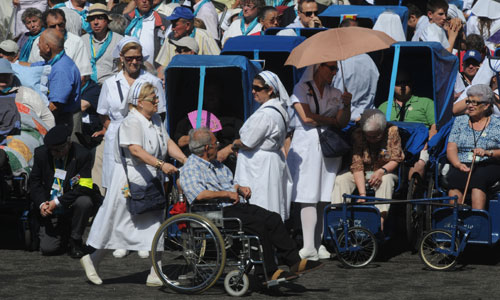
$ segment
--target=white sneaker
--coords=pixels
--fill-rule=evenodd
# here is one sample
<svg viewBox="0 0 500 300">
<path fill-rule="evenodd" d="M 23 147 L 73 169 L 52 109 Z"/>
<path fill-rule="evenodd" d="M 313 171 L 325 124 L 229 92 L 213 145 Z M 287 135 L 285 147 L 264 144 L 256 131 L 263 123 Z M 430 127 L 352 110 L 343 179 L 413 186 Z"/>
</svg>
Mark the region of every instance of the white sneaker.
<svg viewBox="0 0 500 300">
<path fill-rule="evenodd" d="M 321 245 L 318 250 L 318 253 L 319 259 L 329 259 L 331 258 L 331 254 L 326 248 L 324 245 Z"/>
<path fill-rule="evenodd" d="M 138 251 L 138 256 L 141 258 L 148 258 L 149 256 L 149 251 L 144 251 L 140 250 L 142 251 Z"/>
<path fill-rule="evenodd" d="M 90 257 L 91 256 L 87 254 L 80 259 L 80 262 L 85 271 L 87 277 L 93 284 L 97 285 L 101 285 L 102 281 L 98 275 L 92 261 Z"/>
<path fill-rule="evenodd" d="M 318 251 L 317 253 L 316 249 L 308 249 L 302 248 L 299 252 L 299 257 L 300 255 L 301 259 L 307 259 L 313 261 L 317 261 L 319 260 Z"/>
<path fill-rule="evenodd" d="M 129 254 L 128 250 L 122 249 L 117 249 L 113 252 L 113 256 L 116 258 L 122 258 Z"/>
<path fill-rule="evenodd" d="M 155 273 L 154 275 L 150 273 L 147 278 L 146 285 L 150 287 L 159 287 L 163 286 L 163 283 Z"/>
</svg>

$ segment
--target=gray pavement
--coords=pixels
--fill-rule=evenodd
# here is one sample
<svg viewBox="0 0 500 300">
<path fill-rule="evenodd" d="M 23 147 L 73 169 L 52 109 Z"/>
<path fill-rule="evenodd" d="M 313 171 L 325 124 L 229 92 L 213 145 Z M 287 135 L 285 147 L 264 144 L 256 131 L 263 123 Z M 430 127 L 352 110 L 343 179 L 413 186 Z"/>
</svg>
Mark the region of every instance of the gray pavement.
<svg viewBox="0 0 500 300">
<path fill-rule="evenodd" d="M 336 259 L 325 261 L 325 267 L 312 273 L 304 275 L 292 284 L 280 287 L 278 291 L 254 291 L 246 296 L 258 299 L 266 299 L 275 296 L 290 298 L 331 299 L 492 299 L 500 297 L 499 271 L 500 247 L 468 247 L 462 261 L 463 265 L 460 269 L 450 272 L 436 272 L 425 270 L 419 256 L 408 251 L 403 246 L 403 240 L 384 243 L 377 261 L 362 269 L 343 269 Z M 122 259 L 113 258 L 110 253 L 101 265 L 99 272 L 104 281 L 103 286 L 94 286 L 87 281 L 78 261 L 64 255 L 47 257 L 35 252 L 29 252 L 19 249 L 21 244 L 13 242 L 7 244 L 4 240 L 0 247 L 0 299 L 173 299 L 221 299 L 229 298 L 220 283 L 202 295 L 180 295 L 168 289 L 146 287 L 145 282 L 150 266 L 150 259 L 140 259 L 135 252 Z M 6 235 L 4 226 L 2 237 L 13 238 L 13 231 Z"/>
</svg>

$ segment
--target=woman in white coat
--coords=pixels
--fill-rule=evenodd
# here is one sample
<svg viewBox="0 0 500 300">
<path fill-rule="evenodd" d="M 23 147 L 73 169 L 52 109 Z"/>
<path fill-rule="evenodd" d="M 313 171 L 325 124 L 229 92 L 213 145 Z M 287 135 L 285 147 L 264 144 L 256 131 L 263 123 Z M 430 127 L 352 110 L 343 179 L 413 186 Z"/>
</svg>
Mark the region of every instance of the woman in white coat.
<svg viewBox="0 0 500 300">
<path fill-rule="evenodd" d="M 323 209 L 330 201 L 330 196 L 332 192 L 336 174 L 341 166 L 341 158 L 327 158 L 322 155 L 317 128 L 324 130 L 329 126 L 344 128 L 350 120 L 352 95 L 344 91 L 342 95 L 341 91 L 331 86 L 332 79 L 338 71 L 337 62 L 332 61 L 307 67 L 300 81 L 296 85 L 291 99 L 297 118 L 292 120 L 295 129 L 287 159 L 293 183 L 292 194 L 292 201 L 300 203 L 301 207 L 301 218 L 304 247 L 299 251 L 300 257 L 315 260 L 322 258 L 329 258 L 329 254 L 325 247 L 321 245 L 321 238 L 323 227 Z"/>
<path fill-rule="evenodd" d="M 113 56 L 120 59 L 119 72 L 106 80 L 103 84 L 98 103 L 97 111 L 101 116 L 103 123 L 103 130 L 93 133 L 93 136 L 105 135 L 104 143 L 102 167 L 102 187 L 106 189 L 110 187 L 111 178 L 113 173 L 114 159 L 114 150 L 115 138 L 119 127 L 124 117 L 120 111 L 123 101 L 125 101 L 131 85 L 138 79 L 144 80 L 153 84 L 157 90 L 159 98 L 158 113 L 165 112 L 165 99 L 161 80 L 145 71 L 143 67 L 143 61 L 147 58 L 143 56 L 142 47 L 138 39 L 134 37 L 124 37 L 117 45 L 113 53 Z M 123 249 L 118 249 L 113 255 L 119 258 L 127 255 L 127 250 Z M 147 257 L 147 252 L 138 254 L 142 257 Z"/>
<path fill-rule="evenodd" d="M 171 174 L 177 171 L 176 167 L 162 160 L 167 154 L 181 162 L 185 162 L 187 158 L 169 136 L 157 112 L 159 100 L 154 86 L 148 82 L 136 80 L 131 88 L 127 99 L 122 108 L 123 113 L 126 117 L 119 127 L 115 150 L 114 166 L 110 186 L 102 205 L 99 209 L 89 233 L 87 244 L 97 249 L 92 254 L 82 257 L 81 263 L 89 280 L 96 285 L 103 284 L 95 269 L 106 253 L 106 249 L 128 249 L 138 251 L 149 251 L 154 235 L 164 219 L 164 209 L 155 210 L 132 216 L 127 207 L 129 183 L 137 189 L 145 189 L 154 179 L 164 182 L 164 174 Z M 147 286 L 162 286 L 161 282 L 152 268 L 146 282 Z"/>
<path fill-rule="evenodd" d="M 239 131 L 240 139 L 233 141 L 233 147 L 240 149 L 235 172 L 235 183 L 250 187 L 252 194 L 251 203 L 280 214 L 284 222 L 289 217 L 291 180 L 286 163 L 284 154 L 281 150 L 286 139 L 289 117 L 286 109 L 290 100 L 286 90 L 277 75 L 269 71 L 263 71 L 254 78 L 252 89 L 255 101 L 261 104 L 260 108 L 251 115 Z"/>
</svg>

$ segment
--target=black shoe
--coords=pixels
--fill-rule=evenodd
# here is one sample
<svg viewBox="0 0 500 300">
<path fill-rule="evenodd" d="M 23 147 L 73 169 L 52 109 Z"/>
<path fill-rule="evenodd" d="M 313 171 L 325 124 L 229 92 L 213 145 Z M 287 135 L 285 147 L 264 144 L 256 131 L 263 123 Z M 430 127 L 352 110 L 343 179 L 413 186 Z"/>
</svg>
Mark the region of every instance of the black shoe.
<svg viewBox="0 0 500 300">
<path fill-rule="evenodd" d="M 77 259 L 82 258 L 85 254 L 82 243 L 82 240 L 78 240 L 70 239 L 69 244 L 70 247 L 69 252 L 70 257 Z"/>
</svg>

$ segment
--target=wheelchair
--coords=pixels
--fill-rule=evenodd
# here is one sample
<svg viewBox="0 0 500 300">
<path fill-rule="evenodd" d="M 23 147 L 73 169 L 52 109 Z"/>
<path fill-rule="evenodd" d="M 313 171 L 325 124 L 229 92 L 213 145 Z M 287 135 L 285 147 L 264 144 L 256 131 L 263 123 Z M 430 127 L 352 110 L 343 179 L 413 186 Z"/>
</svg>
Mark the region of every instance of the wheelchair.
<svg viewBox="0 0 500 300">
<path fill-rule="evenodd" d="M 227 293 L 232 296 L 243 296 L 248 290 L 251 283 L 247 274 L 252 270 L 254 265 L 262 265 L 266 287 L 276 286 L 286 279 L 269 280 L 263 259 L 263 250 L 258 236 L 245 234 L 241 220 L 237 218 L 225 218 L 222 211 L 224 200 L 218 199 L 190 205 L 187 212 L 168 217 L 155 234 L 152 244 L 151 255 L 152 263 L 156 273 L 164 285 L 179 293 L 189 294 L 202 293 L 214 285 L 223 275 L 226 267 L 233 269 L 224 276 L 224 287 Z M 225 226 L 229 222 L 236 222 L 236 229 L 230 229 Z M 156 262 L 161 256 L 161 266 Z"/>
</svg>

